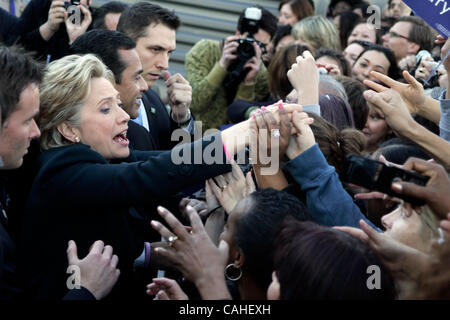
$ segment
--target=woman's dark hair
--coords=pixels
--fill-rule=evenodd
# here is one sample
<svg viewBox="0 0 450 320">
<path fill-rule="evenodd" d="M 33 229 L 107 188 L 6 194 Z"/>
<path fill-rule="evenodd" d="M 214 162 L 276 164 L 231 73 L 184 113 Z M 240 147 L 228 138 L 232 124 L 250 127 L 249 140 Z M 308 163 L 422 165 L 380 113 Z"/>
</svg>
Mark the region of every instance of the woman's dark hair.
<svg viewBox="0 0 450 320">
<path fill-rule="evenodd" d="M 269 33 L 271 39 L 273 38 L 277 30 L 277 19 L 271 12 L 259 5 L 252 6 L 260 9 L 262 14 L 258 24 L 259 29 L 261 29 Z M 244 29 L 245 27 L 244 21 L 246 9 L 244 9 L 241 13 L 238 19 L 237 28 L 238 31 L 242 34 L 248 31 Z"/>
<path fill-rule="evenodd" d="M 352 7 L 354 11 L 356 9 L 361 9 L 361 13 L 362 13 L 364 19 L 370 17 L 371 13 L 369 13 L 367 9 L 368 9 L 370 5 L 369 4 L 365 2 L 361 2 L 361 3 L 356 4 Z"/>
<path fill-rule="evenodd" d="M 380 44 L 381 42 L 381 38 L 383 34 L 382 35 L 381 29 L 375 29 L 375 34 L 376 38 L 375 40 L 375 44 Z M 348 37 L 350 36 L 353 31 L 358 25 L 363 24 L 368 24 L 367 21 L 363 20 L 359 20 L 353 27 L 353 28 L 348 35 Z M 367 42 L 369 41 L 364 41 Z M 371 43 L 370 41 L 369 43 Z"/>
<path fill-rule="evenodd" d="M 349 77 L 343 76 L 335 76 L 335 79 L 341 83 L 344 87 L 348 98 L 348 102 L 352 110 L 355 125 L 355 129 L 362 130 L 365 126 L 369 112 L 366 99 L 364 98 L 363 93 L 366 90 L 364 85 L 359 81 L 355 79 Z"/>
<path fill-rule="evenodd" d="M 354 121 L 352 111 L 350 105 L 346 101 L 339 97 L 332 95 L 327 94 L 327 95 L 319 95 L 319 101 L 321 117 L 330 122 L 340 130 L 351 127 L 354 127 Z"/>
<path fill-rule="evenodd" d="M 315 56 L 315 60 L 319 59 L 319 58 L 324 56 L 329 57 L 337 61 L 340 68 L 345 76 L 350 76 L 350 69 L 348 63 L 343 54 L 339 51 L 334 50 L 332 49 L 324 48 L 320 48 L 317 52 Z"/>
<path fill-rule="evenodd" d="M 273 41 L 273 45 L 274 51 L 281 40 L 283 38 L 286 36 L 291 35 L 292 27 L 293 26 L 287 25 L 278 25 L 277 27 L 277 31 L 274 37 Z"/>
<path fill-rule="evenodd" d="M 310 222 L 299 222 L 287 218 L 283 223 L 277 234 L 275 245 L 275 269 L 280 285 L 280 300 L 324 299 L 343 300 L 349 299 L 370 300 L 387 299 L 392 301 L 395 297 L 395 289 L 393 280 L 389 272 L 383 265 L 377 255 L 358 239 L 344 232 Z M 369 288 L 370 281 L 369 277 L 374 271 L 378 270 L 380 278 L 379 282 L 380 288 L 375 290 Z"/>
<path fill-rule="evenodd" d="M 298 21 L 302 20 L 302 19 L 307 17 L 312 16 L 315 14 L 315 10 L 313 2 L 310 0 L 282 0 L 280 3 L 279 7 L 279 11 L 280 11 L 283 5 L 288 4 L 290 5 L 292 12 L 296 17 Z"/>
<path fill-rule="evenodd" d="M 428 160 L 432 158 L 420 147 L 414 143 L 401 138 L 395 137 L 384 142 L 380 146 L 373 154 L 374 159 L 378 159 L 381 154 L 389 161 L 398 164 L 403 165 L 410 157 L 414 157 L 426 160 Z"/>
<path fill-rule="evenodd" d="M 268 68 L 269 78 L 269 87 L 272 98 L 277 99 L 283 99 L 291 92 L 293 88 L 287 76 L 287 73 L 291 67 L 296 61 L 296 57 L 302 54 L 305 51 L 310 49 L 302 45 L 294 44 L 289 46 L 284 47 L 277 51 L 271 60 Z"/>
<path fill-rule="evenodd" d="M 346 155 L 351 153 L 354 154 L 361 155 L 365 147 L 366 141 L 364 134 L 357 130 L 349 128 L 341 131 L 337 129 L 334 125 L 317 115 L 312 113 L 308 113 L 309 117 L 313 118 L 314 122 L 310 126 L 314 134 L 315 140 L 329 165 L 335 167 L 337 173 L 340 174 L 343 170 L 343 161 Z"/>
<path fill-rule="evenodd" d="M 339 35 L 341 44 L 341 48 L 346 48 L 348 44 L 347 45 L 347 40 L 353 29 L 361 20 L 361 19 L 358 14 L 357 14 L 352 11 L 345 11 L 339 15 Z"/>
<path fill-rule="evenodd" d="M 388 76 L 393 79 L 398 79 L 400 76 L 400 71 L 397 65 L 397 61 L 393 52 L 389 49 L 382 46 L 378 45 L 375 44 L 370 46 L 365 49 L 361 53 L 355 61 L 355 64 L 366 52 L 371 51 L 377 51 L 383 53 L 388 60 L 390 64 L 388 71 Z"/>
<path fill-rule="evenodd" d="M 263 289 L 267 289 L 271 281 L 271 274 L 274 269 L 273 264 L 273 257 L 274 255 L 273 246 L 276 233 L 280 225 L 285 217 L 290 216 L 296 221 L 301 221 L 312 220 L 305 206 L 299 199 L 292 195 L 285 192 L 276 190 L 270 188 L 256 191 L 249 196 L 252 201 L 250 206 L 245 214 L 237 221 L 234 236 L 234 240 L 237 246 L 242 250 L 245 257 L 245 261 L 244 266 L 254 281 Z"/>
</svg>

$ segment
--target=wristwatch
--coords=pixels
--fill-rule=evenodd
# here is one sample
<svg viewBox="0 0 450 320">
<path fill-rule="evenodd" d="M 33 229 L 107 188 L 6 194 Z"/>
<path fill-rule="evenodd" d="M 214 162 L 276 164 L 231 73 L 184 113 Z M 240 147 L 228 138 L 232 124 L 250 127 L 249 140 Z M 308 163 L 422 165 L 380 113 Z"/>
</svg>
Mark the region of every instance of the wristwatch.
<svg viewBox="0 0 450 320">
<path fill-rule="evenodd" d="M 190 109 L 186 109 L 188 110 L 188 119 L 186 121 L 182 122 L 178 122 L 174 119 L 173 114 L 172 110 L 171 112 L 171 116 L 172 120 L 174 120 L 180 127 L 188 125 L 190 122 L 192 117 L 191 114 Z"/>
</svg>

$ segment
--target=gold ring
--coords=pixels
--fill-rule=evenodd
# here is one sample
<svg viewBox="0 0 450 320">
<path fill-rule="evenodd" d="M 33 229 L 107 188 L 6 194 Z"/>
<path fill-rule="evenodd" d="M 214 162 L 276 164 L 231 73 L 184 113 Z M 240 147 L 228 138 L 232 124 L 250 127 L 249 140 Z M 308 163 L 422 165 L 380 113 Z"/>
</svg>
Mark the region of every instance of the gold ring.
<svg viewBox="0 0 450 320">
<path fill-rule="evenodd" d="M 171 246 L 171 248 L 174 244 L 177 239 L 178 241 L 178 237 L 176 236 L 170 236 L 168 239 L 169 246 Z"/>
</svg>

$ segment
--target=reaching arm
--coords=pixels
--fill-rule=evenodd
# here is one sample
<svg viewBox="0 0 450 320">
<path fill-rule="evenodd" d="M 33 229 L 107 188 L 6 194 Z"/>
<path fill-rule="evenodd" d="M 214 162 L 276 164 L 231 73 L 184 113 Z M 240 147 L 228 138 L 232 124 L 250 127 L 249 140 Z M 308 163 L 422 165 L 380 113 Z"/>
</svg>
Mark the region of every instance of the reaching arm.
<svg viewBox="0 0 450 320">
<path fill-rule="evenodd" d="M 446 166 L 450 166 L 450 143 L 436 135 L 414 121 L 399 93 L 391 89 L 379 93 L 369 90 L 364 93 L 366 100 L 383 113 L 390 128 L 398 135 L 414 142 L 424 149 L 436 159 Z"/>
</svg>

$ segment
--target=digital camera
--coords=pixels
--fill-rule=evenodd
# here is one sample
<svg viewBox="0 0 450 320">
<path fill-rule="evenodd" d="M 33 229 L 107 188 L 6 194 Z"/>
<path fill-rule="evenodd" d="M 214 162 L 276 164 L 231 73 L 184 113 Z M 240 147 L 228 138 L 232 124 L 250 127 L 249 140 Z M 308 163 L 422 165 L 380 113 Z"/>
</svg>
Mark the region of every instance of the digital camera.
<svg viewBox="0 0 450 320">
<path fill-rule="evenodd" d="M 420 206 L 425 204 L 422 200 L 396 193 L 391 187 L 393 182 L 410 182 L 418 185 L 425 186 L 429 179 L 429 177 L 423 176 L 411 171 L 409 171 L 374 160 L 355 155 L 347 155 L 345 160 L 343 173 L 340 178 L 345 182 L 351 183 L 373 191 L 378 191 L 401 199 L 414 205 Z"/>
<path fill-rule="evenodd" d="M 228 91 L 234 91 L 234 89 L 245 77 L 249 71 L 244 69 L 244 65 L 256 54 L 253 45 L 256 41 L 254 38 L 254 34 L 258 32 L 259 28 L 259 22 L 262 16 L 262 10 L 255 7 L 250 7 L 245 10 L 245 14 L 242 23 L 242 29 L 241 33 L 249 32 L 247 38 L 234 40 L 239 43 L 237 50 L 237 58 L 232 62 L 228 68 L 228 74 L 224 81 L 224 84 Z"/>
<path fill-rule="evenodd" d="M 73 5 L 76 6 L 80 5 L 80 0 L 71 0 L 69 1 L 65 1 L 64 3 L 64 7 L 67 12 L 67 10 L 68 8 Z"/>
</svg>

